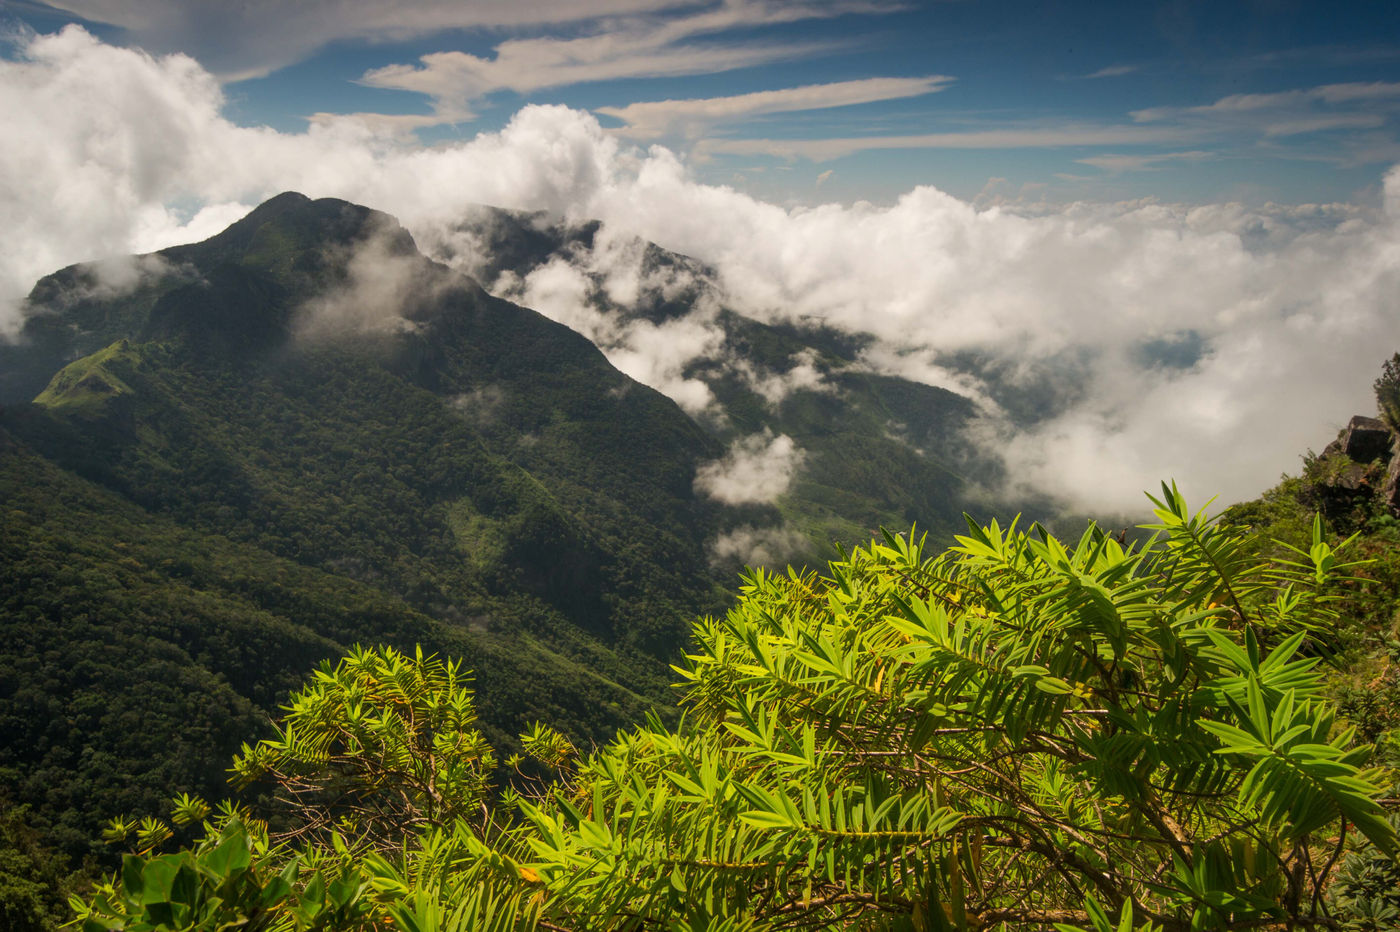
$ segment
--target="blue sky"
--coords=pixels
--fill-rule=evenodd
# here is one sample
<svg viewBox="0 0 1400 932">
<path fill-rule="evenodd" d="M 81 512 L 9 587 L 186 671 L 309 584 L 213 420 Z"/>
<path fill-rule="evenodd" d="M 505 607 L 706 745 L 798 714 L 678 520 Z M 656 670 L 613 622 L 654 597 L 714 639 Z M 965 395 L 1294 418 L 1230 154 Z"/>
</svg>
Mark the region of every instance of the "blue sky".
<svg viewBox="0 0 1400 932">
<path fill-rule="evenodd" d="M 602 0 L 548 3 L 296 3 L 237 4 L 214 0 L 72 0 L 50 5 L 25 1 L 0 3 L 0 18 L 43 33 L 77 21 L 109 43 L 190 55 L 222 79 L 228 119 L 297 132 L 318 114 L 377 114 L 428 146 L 499 129 L 526 103 L 557 103 L 588 110 L 626 142 L 666 145 L 686 157 L 698 177 L 783 203 L 866 199 L 885 204 L 917 184 L 930 184 L 967 200 L 1115 200 L 1152 196 L 1171 201 L 1377 202 L 1383 170 L 1400 159 L 1400 4 L 1384 2 L 953 2 L 902 4 L 868 0 L 798 3 Z"/>
</svg>

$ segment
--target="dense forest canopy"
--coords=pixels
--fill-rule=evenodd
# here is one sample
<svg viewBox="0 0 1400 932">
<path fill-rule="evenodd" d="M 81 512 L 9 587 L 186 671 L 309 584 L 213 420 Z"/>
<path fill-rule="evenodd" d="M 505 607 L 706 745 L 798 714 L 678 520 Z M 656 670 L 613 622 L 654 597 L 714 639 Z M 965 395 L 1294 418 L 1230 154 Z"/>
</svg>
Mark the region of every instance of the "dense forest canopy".
<svg viewBox="0 0 1400 932">
<path fill-rule="evenodd" d="M 1395 855 L 1396 833 L 1383 808 L 1387 772 L 1369 767 L 1373 748 L 1336 723 L 1320 659 L 1336 623 L 1337 583 L 1353 567 L 1314 524 L 1310 545 L 1285 559 L 1258 559 L 1245 532 L 1213 523 L 1165 486 L 1149 543 L 1126 547 L 1094 527 L 1067 543 L 1042 530 L 975 526 L 945 553 L 928 552 L 916 531 L 856 550 L 822 574 L 751 572 L 735 609 L 696 625 L 696 647 L 684 667 L 686 717 L 675 727 L 654 720 L 585 755 L 548 727 L 522 737 L 524 755 L 510 761 L 520 778 L 491 793 L 488 760 L 457 665 L 424 655 L 365 649 L 320 670 L 292 702 L 275 738 L 246 747 L 233 766 L 239 784 L 269 778 L 282 805 L 268 812 L 180 800 L 175 823 L 204 825 L 189 848 L 159 854 L 166 826 L 115 824 L 112 837 L 135 836 L 140 852 L 79 908 L 83 928 L 463 929 L 698 929 L 891 928 L 1227 929 L 1337 927 L 1346 914 L 1335 875 L 1348 848 L 1362 842 L 1383 858 Z"/>
</svg>

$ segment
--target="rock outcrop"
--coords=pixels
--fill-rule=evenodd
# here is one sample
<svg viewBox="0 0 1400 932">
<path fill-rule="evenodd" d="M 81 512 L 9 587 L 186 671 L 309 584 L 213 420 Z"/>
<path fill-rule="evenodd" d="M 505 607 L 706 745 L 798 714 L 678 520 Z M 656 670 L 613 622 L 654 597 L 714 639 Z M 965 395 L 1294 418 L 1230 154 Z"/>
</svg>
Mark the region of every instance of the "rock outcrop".
<svg viewBox="0 0 1400 932">
<path fill-rule="evenodd" d="M 1331 520 L 1346 523 L 1344 516 L 1378 496 L 1391 514 L 1400 517 L 1400 439 L 1383 420 L 1357 414 L 1308 466 L 1307 472 L 1315 486 L 1319 507 Z"/>
<path fill-rule="evenodd" d="M 1352 417 L 1339 439 L 1342 452 L 1358 463 L 1370 463 L 1383 458 L 1388 458 L 1391 445 L 1391 432 L 1384 422 L 1376 418 L 1357 415 Z"/>
<path fill-rule="evenodd" d="M 1382 498 L 1390 514 L 1396 517 L 1400 517 L 1400 437 L 1393 437 L 1390 452 L 1390 460 L 1382 490 Z"/>
</svg>

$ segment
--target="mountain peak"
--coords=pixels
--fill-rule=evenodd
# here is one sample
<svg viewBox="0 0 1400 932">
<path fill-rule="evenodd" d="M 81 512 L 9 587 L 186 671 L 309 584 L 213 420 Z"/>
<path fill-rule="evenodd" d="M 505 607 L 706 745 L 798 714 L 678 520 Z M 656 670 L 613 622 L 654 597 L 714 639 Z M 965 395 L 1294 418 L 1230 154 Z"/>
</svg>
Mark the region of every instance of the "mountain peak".
<svg viewBox="0 0 1400 932">
<path fill-rule="evenodd" d="M 286 211 L 295 209 L 313 203 L 312 199 L 298 191 L 285 191 L 265 201 L 253 209 L 244 219 L 262 222 L 277 216 Z"/>
<path fill-rule="evenodd" d="M 220 262 L 237 262 L 241 264 L 271 268 L 299 253 L 324 249 L 329 246 L 353 246 L 372 239 L 380 240 L 386 251 L 393 255 L 414 255 L 418 250 L 412 236 L 389 214 L 336 198 L 311 199 L 297 192 L 284 192 L 264 202 L 220 233 L 202 242 L 163 250 L 161 255 L 178 264 L 187 262 L 201 268 L 208 268 Z"/>
</svg>

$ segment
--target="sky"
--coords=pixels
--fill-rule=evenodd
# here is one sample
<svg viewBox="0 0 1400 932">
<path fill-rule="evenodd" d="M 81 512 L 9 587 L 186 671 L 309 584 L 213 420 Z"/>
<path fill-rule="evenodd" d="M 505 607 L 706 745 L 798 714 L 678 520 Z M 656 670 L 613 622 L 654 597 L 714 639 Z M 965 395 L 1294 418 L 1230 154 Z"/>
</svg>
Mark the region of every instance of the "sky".
<svg viewBox="0 0 1400 932">
<path fill-rule="evenodd" d="M 640 144 L 659 143 L 690 156 L 697 177 L 789 204 L 828 199 L 890 201 L 917 184 L 931 184 L 965 199 L 1032 195 L 1056 200 L 1129 197 L 1295 203 L 1375 200 L 1380 170 L 1400 159 L 1400 7 L 1370 0 L 1217 2 L 1021 2 L 982 0 L 912 3 L 866 0 L 714 3 L 689 0 L 428 0 L 391 4 L 368 0 L 228 3 L 223 0 L 66 0 L 52 5 L 6 0 L 0 14 L 11 28 L 50 32 L 75 21 L 104 41 L 159 54 L 187 53 L 223 83 L 226 115 L 237 123 L 297 132 L 312 122 L 354 118 L 435 144 L 501 129 L 524 104 L 559 104 L 591 112 L 617 137 Z"/>
<path fill-rule="evenodd" d="M 813 319 L 875 336 L 860 364 L 955 389 L 977 400 L 983 413 L 967 440 L 1000 451 L 1026 488 L 1086 508 L 1130 508 L 1163 477 L 1228 501 L 1256 495 L 1355 413 L 1373 413 L 1369 385 L 1400 341 L 1400 4 L 1380 2 L 1074 3 L 705 0 L 423 0 L 419 2 L 223 0 L 0 0 L 0 206 L 10 231 L 0 243 L 0 334 L 17 335 L 33 281 L 62 266 L 206 237 L 280 190 L 346 198 L 394 213 L 427 251 L 445 259 L 453 220 L 475 202 L 603 220 L 615 245 L 637 235 L 710 264 L 717 293 L 672 333 L 613 333 L 606 352 L 621 367 L 692 407 L 706 403 L 673 374 L 713 345 L 713 308 L 730 305 L 763 320 Z M 510 295 L 581 327 L 562 269 L 551 279 L 509 283 Z M 996 386 L 1046 398 L 1044 419 L 1029 424 L 1001 405 Z M 620 276 L 633 252 L 616 245 L 581 260 Z"/>
</svg>

